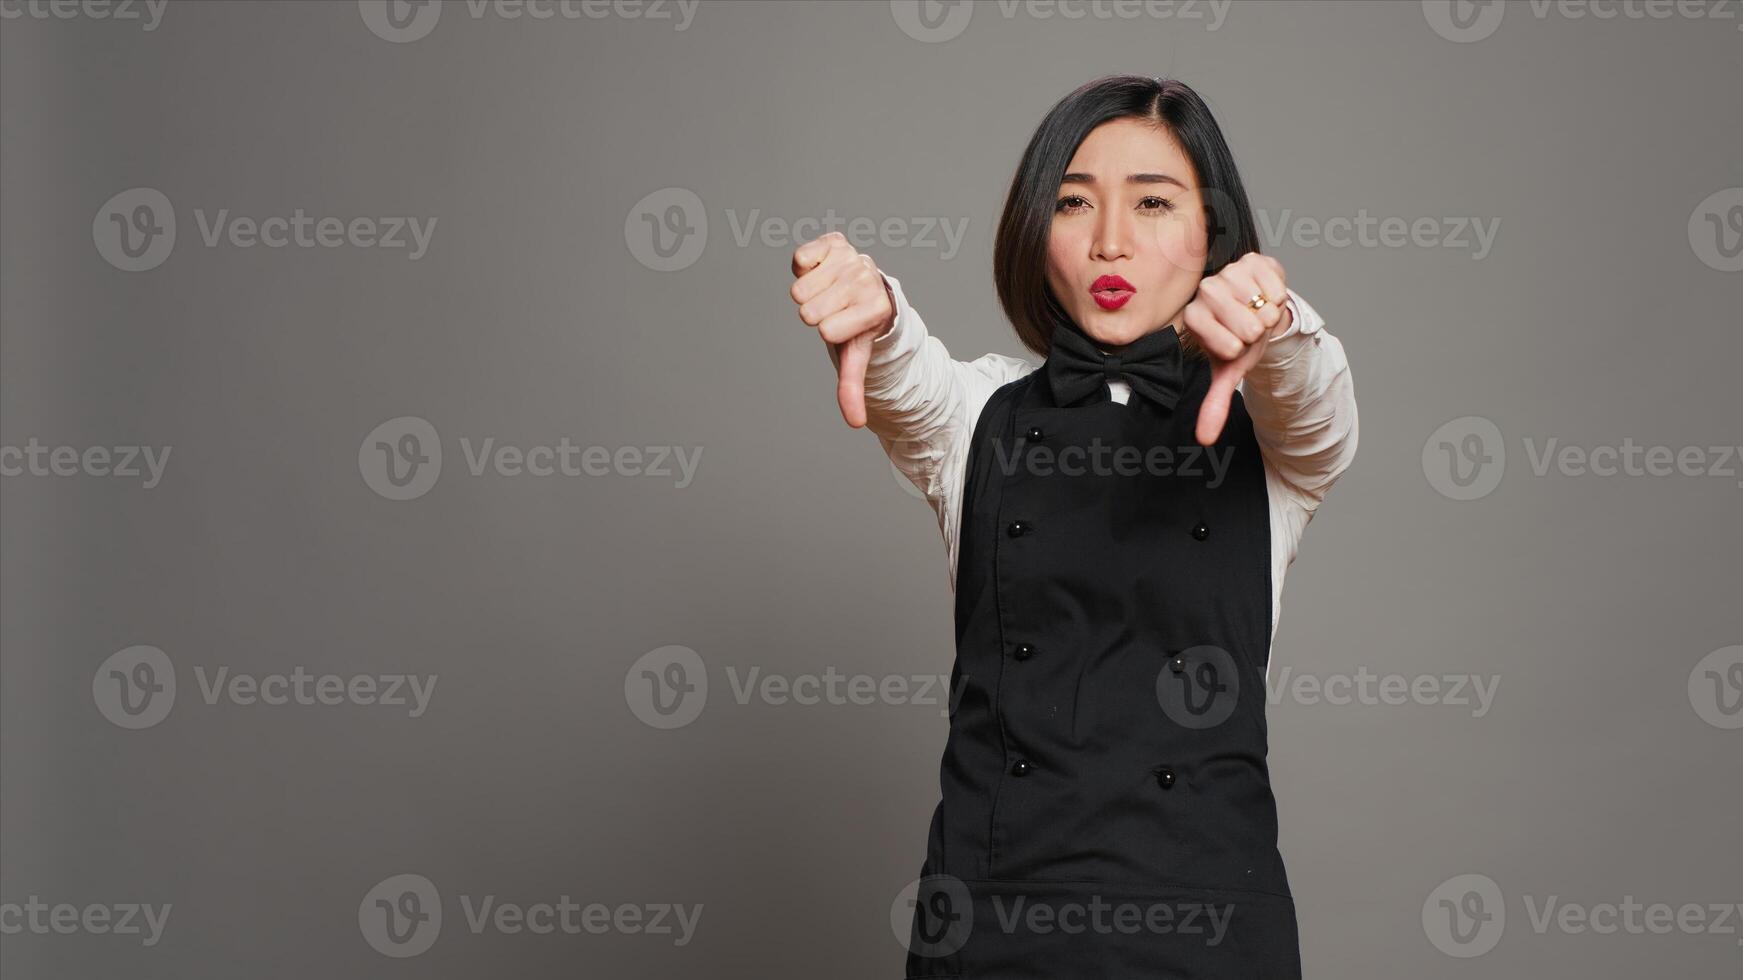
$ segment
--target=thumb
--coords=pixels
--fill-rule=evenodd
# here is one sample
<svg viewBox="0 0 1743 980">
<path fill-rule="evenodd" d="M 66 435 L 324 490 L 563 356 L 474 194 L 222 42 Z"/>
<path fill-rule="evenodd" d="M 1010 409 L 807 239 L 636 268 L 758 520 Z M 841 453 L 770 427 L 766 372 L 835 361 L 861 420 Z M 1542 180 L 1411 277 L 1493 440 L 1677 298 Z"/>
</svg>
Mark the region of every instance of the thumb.
<svg viewBox="0 0 1743 980">
<path fill-rule="evenodd" d="M 867 415 L 864 400 L 864 380 L 872 348 L 873 332 L 867 330 L 839 345 L 838 378 L 838 402 L 844 419 L 850 427 L 861 428 L 866 425 Z"/>
<path fill-rule="evenodd" d="M 1220 362 L 1213 367 L 1211 381 L 1200 408 L 1196 425 L 1196 438 L 1201 445 L 1208 446 L 1216 442 L 1222 431 L 1228 416 L 1234 391 L 1241 376 L 1234 362 Z"/>
<path fill-rule="evenodd" d="M 1196 429 L 1196 437 L 1201 445 L 1209 446 L 1218 439 L 1227 421 L 1236 387 L 1265 354 L 1267 341 L 1263 339 L 1249 345 L 1232 361 L 1213 361 L 1211 382 L 1200 408 Z"/>
</svg>

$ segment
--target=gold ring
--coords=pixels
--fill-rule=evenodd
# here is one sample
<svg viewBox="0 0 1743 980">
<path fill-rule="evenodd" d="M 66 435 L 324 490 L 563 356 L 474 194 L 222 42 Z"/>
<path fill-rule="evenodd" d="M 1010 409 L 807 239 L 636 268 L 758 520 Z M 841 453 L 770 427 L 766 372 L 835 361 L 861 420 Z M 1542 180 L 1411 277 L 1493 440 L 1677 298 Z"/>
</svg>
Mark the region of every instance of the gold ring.
<svg viewBox="0 0 1743 980">
<path fill-rule="evenodd" d="M 1253 297 L 1247 301 L 1247 306 L 1255 311 L 1261 309 L 1268 304 L 1269 300 L 1261 293 L 1255 293 Z"/>
</svg>

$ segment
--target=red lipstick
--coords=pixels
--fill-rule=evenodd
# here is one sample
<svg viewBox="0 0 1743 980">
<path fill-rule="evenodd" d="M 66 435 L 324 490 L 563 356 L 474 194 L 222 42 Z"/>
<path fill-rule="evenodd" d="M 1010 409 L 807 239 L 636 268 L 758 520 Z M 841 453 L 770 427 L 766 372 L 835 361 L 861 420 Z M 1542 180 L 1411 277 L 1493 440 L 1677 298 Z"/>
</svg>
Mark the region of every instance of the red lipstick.
<svg viewBox="0 0 1743 980">
<path fill-rule="evenodd" d="M 1135 288 L 1122 277 L 1115 275 L 1103 275 L 1095 280 L 1090 289 L 1092 296 L 1099 306 L 1105 310 L 1117 310 L 1126 304 L 1135 293 Z"/>
</svg>

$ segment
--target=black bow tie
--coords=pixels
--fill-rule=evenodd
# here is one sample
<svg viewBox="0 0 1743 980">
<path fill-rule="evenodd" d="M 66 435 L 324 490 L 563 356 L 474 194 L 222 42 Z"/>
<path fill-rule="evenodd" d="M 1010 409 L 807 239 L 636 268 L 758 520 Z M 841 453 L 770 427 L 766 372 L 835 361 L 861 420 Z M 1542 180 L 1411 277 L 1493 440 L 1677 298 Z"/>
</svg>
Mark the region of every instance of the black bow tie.
<svg viewBox="0 0 1743 980">
<path fill-rule="evenodd" d="M 1048 379 L 1058 406 L 1068 406 L 1091 398 L 1099 393 L 1106 399 L 1106 382 L 1121 376 L 1133 390 L 1165 409 L 1172 410 L 1179 399 L 1184 386 L 1181 349 L 1177 332 L 1171 324 L 1107 354 L 1102 353 L 1089 338 L 1072 325 L 1062 325 L 1052 333 L 1050 350 L 1046 365 Z"/>
</svg>

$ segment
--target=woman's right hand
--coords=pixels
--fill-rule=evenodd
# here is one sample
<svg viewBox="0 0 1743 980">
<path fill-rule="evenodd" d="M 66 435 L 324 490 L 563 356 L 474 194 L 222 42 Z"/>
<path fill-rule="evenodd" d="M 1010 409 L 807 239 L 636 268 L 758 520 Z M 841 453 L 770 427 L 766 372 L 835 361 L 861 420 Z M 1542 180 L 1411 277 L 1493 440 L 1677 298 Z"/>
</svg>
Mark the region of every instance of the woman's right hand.
<svg viewBox="0 0 1743 980">
<path fill-rule="evenodd" d="M 855 428 L 865 427 L 864 379 L 874 339 L 892 326 L 895 313 L 893 298 L 882 275 L 870 257 L 857 251 L 840 232 L 830 232 L 797 247 L 792 257 L 792 270 L 796 280 L 790 290 L 801 320 L 816 329 L 825 342 L 835 347 L 838 375 L 838 403 L 846 423 Z"/>
</svg>

